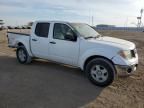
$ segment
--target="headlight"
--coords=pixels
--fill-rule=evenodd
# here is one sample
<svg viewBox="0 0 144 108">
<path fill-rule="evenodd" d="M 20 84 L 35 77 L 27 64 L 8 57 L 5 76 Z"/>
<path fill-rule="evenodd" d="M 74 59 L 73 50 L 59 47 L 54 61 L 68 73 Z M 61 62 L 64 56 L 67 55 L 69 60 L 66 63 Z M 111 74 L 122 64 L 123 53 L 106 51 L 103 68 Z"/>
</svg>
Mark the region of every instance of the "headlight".
<svg viewBox="0 0 144 108">
<path fill-rule="evenodd" d="M 131 55 L 131 51 L 129 50 L 122 50 L 118 52 L 119 55 L 125 59 L 131 59 L 132 57 Z"/>
</svg>

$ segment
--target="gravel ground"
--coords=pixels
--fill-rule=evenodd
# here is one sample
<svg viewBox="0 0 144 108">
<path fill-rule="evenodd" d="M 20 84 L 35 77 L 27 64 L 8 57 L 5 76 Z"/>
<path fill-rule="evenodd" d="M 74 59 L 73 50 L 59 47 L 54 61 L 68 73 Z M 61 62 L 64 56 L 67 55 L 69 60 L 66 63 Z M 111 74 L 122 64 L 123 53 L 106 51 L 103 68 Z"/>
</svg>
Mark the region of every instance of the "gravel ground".
<svg viewBox="0 0 144 108">
<path fill-rule="evenodd" d="M 128 40 L 134 42 L 137 46 L 139 57 L 139 66 L 137 71 L 132 76 L 123 78 L 117 78 L 112 85 L 105 88 L 100 88 L 93 85 L 89 82 L 82 72 L 78 69 L 73 68 L 48 62 L 48 61 L 39 60 L 35 60 L 32 64 L 28 65 L 22 65 L 17 62 L 15 58 L 15 51 L 7 47 L 6 35 L 6 31 L 0 31 L 0 108 L 78 108 L 76 107 L 85 108 L 144 108 L 144 33 L 130 32 L 108 31 L 98 31 L 103 35 L 116 37 Z M 23 29 L 21 32 L 25 32 Z"/>
<path fill-rule="evenodd" d="M 119 38 L 128 40 L 133 42 L 136 44 L 139 56 L 139 65 L 138 69 L 135 74 L 127 78 L 119 78 L 110 86 L 104 89 L 102 93 L 93 101 L 84 107 L 85 108 L 144 108 L 144 33 L 132 32 L 111 31 L 110 31 L 100 31 L 100 33 L 106 36 L 111 36 Z"/>
</svg>

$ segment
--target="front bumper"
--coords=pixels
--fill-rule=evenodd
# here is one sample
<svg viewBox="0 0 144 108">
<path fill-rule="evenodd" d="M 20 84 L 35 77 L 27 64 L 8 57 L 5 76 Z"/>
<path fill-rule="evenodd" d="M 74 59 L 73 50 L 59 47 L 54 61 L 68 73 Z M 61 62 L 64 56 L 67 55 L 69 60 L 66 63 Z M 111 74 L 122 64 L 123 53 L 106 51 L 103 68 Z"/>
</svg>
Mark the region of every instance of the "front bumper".
<svg viewBox="0 0 144 108">
<path fill-rule="evenodd" d="M 115 65 L 118 77 L 119 76 L 127 76 L 132 74 L 137 70 L 138 64 L 134 64 L 136 65 L 127 66 L 117 65 Z"/>
</svg>

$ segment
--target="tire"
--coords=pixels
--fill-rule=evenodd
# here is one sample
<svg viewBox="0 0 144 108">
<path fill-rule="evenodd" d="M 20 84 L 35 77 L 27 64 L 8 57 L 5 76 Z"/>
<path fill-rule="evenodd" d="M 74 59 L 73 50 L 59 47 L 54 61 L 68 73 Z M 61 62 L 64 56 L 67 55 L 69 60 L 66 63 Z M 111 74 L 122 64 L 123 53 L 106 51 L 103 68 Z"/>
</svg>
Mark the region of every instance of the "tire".
<svg viewBox="0 0 144 108">
<path fill-rule="evenodd" d="M 116 72 L 114 67 L 113 64 L 106 59 L 102 58 L 96 58 L 94 59 L 87 63 L 89 64 L 86 65 L 86 69 L 85 71 L 88 78 L 92 83 L 98 86 L 103 87 L 110 85 L 114 80 L 115 78 L 115 74 Z"/>
<path fill-rule="evenodd" d="M 32 59 L 29 55 L 25 47 L 23 46 L 19 46 L 17 49 L 16 54 L 18 62 L 22 64 L 26 64 L 31 63 Z"/>
</svg>

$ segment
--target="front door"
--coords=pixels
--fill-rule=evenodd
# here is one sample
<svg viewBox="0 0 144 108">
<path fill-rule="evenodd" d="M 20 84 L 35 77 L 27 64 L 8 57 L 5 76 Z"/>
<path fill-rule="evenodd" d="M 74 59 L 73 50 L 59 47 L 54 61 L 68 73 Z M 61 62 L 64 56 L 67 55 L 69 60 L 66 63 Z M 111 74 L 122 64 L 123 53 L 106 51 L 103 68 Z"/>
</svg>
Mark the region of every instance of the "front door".
<svg viewBox="0 0 144 108">
<path fill-rule="evenodd" d="M 59 62 L 71 65 L 77 65 L 78 58 L 79 52 L 79 40 L 75 34 L 74 33 L 70 26 L 66 25 L 67 24 L 56 23 L 54 24 L 53 35 L 50 41 L 49 46 L 51 48 L 49 48 L 51 59 L 56 61 Z"/>
</svg>

